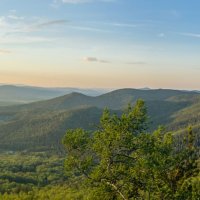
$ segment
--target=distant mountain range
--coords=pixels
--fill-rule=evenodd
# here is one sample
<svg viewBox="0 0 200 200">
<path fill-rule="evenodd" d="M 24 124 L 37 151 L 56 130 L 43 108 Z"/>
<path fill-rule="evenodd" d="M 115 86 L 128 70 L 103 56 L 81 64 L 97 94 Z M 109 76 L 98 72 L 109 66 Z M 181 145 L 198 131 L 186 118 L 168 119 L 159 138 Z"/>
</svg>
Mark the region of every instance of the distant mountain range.
<svg viewBox="0 0 200 200">
<path fill-rule="evenodd" d="M 138 98 L 145 99 L 148 109 L 148 113 L 150 117 L 150 128 L 151 130 L 155 128 L 159 125 L 165 125 L 168 130 L 180 131 L 185 129 L 189 125 L 193 125 L 197 130 L 200 126 L 200 94 L 196 92 L 192 92 L 172 90 L 151 90 L 121 89 L 101 95 L 93 97 L 75 92 L 70 94 L 48 100 L 36 102 L 28 104 L 5 107 L 0 107 L 0 149 L 16 150 L 33 149 L 55 149 L 60 147 L 60 142 L 67 129 L 82 127 L 88 130 L 95 130 L 101 115 L 105 107 L 109 108 L 114 113 L 119 114 L 127 107 L 128 103 L 134 104 Z"/>
<path fill-rule="evenodd" d="M 109 92 L 113 90 L 114 89 L 107 89 L 101 88 L 103 89 L 93 88 L 95 89 L 89 88 L 90 89 L 85 88 L 81 88 L 61 87 L 48 88 L 42 87 L 38 87 L 22 85 L 10 85 L 0 84 L 0 106 L 6 106 L 23 104 L 44 100 L 46 100 L 50 99 L 69 94 L 74 92 L 79 93 L 90 96 L 98 96 Z M 147 87 L 139 89 L 140 90 L 145 90 L 143 91 L 151 90 L 151 88 Z M 200 91 L 194 91 L 192 92 L 200 93 Z"/>
<path fill-rule="evenodd" d="M 196 90 L 192 91 L 195 92 L 200 93 L 200 91 Z"/>
<path fill-rule="evenodd" d="M 13 85 L 0 85 L 0 106 L 14 105 L 19 104 L 28 103 L 36 101 L 49 99 L 68 94 L 74 92 L 78 92 L 86 95 L 93 96 L 97 96 L 105 93 L 111 90 L 103 89 L 90 89 L 70 88 L 47 88 L 37 87 Z"/>
</svg>

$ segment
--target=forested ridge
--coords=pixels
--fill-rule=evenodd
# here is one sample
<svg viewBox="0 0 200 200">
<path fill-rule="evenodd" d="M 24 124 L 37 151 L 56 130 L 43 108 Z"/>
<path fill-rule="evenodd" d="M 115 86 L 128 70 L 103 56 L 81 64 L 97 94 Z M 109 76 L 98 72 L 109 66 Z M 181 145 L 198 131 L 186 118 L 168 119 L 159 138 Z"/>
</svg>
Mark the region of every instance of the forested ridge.
<svg viewBox="0 0 200 200">
<path fill-rule="evenodd" d="M 139 95 L 133 96 L 132 90 L 123 90 L 101 96 L 96 98 L 99 106 L 91 105 L 93 97 L 89 97 L 90 105 L 86 104 L 88 97 L 77 93 L 47 101 L 25 105 L 10 107 L 2 107 L 0 112 L 2 117 L 0 128 L 4 127 L 11 139 L 6 145 L 6 135 L 1 133 L 0 174 L 0 199 L 13 199 L 17 200 L 42 199 L 76 200 L 87 199 L 95 200 L 131 199 L 196 200 L 200 199 L 199 126 L 199 94 L 175 91 L 157 91 L 149 96 L 140 91 Z M 121 103 L 118 110 L 114 101 L 111 108 L 103 109 L 104 104 L 110 105 L 111 99 L 117 96 Z M 145 101 L 136 99 L 141 96 L 147 100 Z M 77 109 L 74 95 L 79 106 Z M 67 103 L 73 99 L 72 104 Z M 122 98 L 126 93 L 126 99 Z M 152 120 L 157 120 L 156 124 Z M 13 144 L 14 148 L 10 148 Z"/>
<path fill-rule="evenodd" d="M 199 125 L 200 119 L 199 115 L 200 101 L 200 94 L 195 92 L 168 90 L 147 90 L 121 89 L 102 95 L 96 97 L 92 97 L 77 93 L 70 94 L 50 100 L 42 101 L 29 104 L 5 107 L 0 107 L 0 149 L 12 150 L 41 149 L 46 149 L 53 148 L 55 151 L 60 150 L 61 145 L 58 147 L 66 129 L 76 128 L 78 127 L 90 130 L 95 130 L 104 108 L 106 107 L 110 109 L 112 113 L 121 114 L 122 112 L 129 103 L 134 104 L 138 98 L 144 99 L 148 108 L 148 114 L 150 117 L 149 129 L 153 130 L 160 125 L 164 125 L 168 130 L 179 131 L 184 131 L 187 126 L 191 125 L 195 127 L 194 132 L 199 129 Z"/>
<path fill-rule="evenodd" d="M 195 136 L 190 126 L 187 133 L 178 139 L 173 133 L 166 132 L 162 127 L 152 133 L 147 133 L 148 119 L 144 102 L 140 100 L 134 107 L 128 107 L 127 111 L 120 116 L 110 114 L 109 110 L 105 110 L 101 120 L 97 131 L 92 132 L 81 129 L 68 130 L 63 140 L 67 155 L 65 162 L 63 156 L 56 156 L 49 152 L 39 153 L 24 152 L 18 153 L 12 152 L 8 152 L 1 155 L 1 194 L 0 198 L 5 199 L 139 199 L 200 199 L 199 154 L 199 148 L 195 142 Z"/>
</svg>

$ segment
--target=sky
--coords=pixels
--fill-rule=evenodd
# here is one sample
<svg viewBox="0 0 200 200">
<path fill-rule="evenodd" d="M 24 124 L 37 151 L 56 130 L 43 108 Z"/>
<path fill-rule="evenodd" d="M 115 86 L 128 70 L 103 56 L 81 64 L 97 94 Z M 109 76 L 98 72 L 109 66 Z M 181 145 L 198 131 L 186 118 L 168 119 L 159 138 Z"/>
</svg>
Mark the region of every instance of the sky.
<svg viewBox="0 0 200 200">
<path fill-rule="evenodd" d="M 21 84 L 50 87 L 70 87 L 93 88 L 141 88 L 145 87 L 156 88 L 189 89 L 200 89 L 200 11 L 200 0 L 85 0 L 0 0 L 0 83 L 11 84 Z"/>
</svg>

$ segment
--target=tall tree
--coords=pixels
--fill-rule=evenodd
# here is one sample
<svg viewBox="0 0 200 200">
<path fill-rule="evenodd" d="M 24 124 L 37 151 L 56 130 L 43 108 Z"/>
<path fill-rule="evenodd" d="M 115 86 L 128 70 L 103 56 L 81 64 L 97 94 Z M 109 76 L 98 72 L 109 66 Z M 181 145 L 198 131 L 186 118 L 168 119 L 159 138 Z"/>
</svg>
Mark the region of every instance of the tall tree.
<svg viewBox="0 0 200 200">
<path fill-rule="evenodd" d="M 191 129 L 188 136 L 188 142 L 186 147 L 179 151 L 174 148 L 175 144 L 175 140 L 171 133 L 166 133 L 161 127 L 152 134 L 147 133 L 147 121 L 148 123 L 147 110 L 144 101 L 138 100 L 134 107 L 129 106 L 128 108 L 120 117 L 116 115 L 111 115 L 109 111 L 105 110 L 102 116 L 98 130 L 92 133 L 79 129 L 67 131 L 63 141 L 65 147 L 67 152 L 67 158 L 65 164 L 68 175 L 84 182 L 91 190 L 91 195 L 89 199 L 125 199 L 167 199 L 180 199 L 181 192 L 186 180 L 189 181 L 189 178 L 196 177 L 198 172 L 198 168 L 196 164 L 197 157 L 193 153 L 197 151 L 193 149 L 192 133 Z M 191 196 L 188 191 L 189 196 Z"/>
</svg>

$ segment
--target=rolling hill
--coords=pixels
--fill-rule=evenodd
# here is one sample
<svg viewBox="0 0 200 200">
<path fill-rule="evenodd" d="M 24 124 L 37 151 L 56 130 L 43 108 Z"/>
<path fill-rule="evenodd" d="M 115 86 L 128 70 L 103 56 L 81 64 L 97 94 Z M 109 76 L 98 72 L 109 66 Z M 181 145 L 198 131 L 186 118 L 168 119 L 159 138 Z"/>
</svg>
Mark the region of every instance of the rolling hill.
<svg viewBox="0 0 200 200">
<path fill-rule="evenodd" d="M 4 107 L 0 107 L 0 149 L 14 150 L 35 149 L 59 149 L 61 139 L 65 133 L 66 129 L 82 127 L 88 130 L 94 130 L 105 107 L 109 108 L 114 112 L 118 114 L 127 107 L 128 103 L 134 104 L 137 99 L 141 98 L 145 100 L 148 108 L 148 113 L 150 117 L 150 128 L 153 129 L 162 124 L 166 126 L 168 130 L 182 130 L 190 124 L 196 127 L 200 125 L 200 94 L 193 92 L 170 90 L 147 90 L 125 89 L 121 89 L 109 93 L 94 97 L 88 96 L 78 93 L 73 93 L 52 99 L 28 104 Z"/>
<path fill-rule="evenodd" d="M 92 96 L 95 96 L 100 95 L 108 91 L 109 90 L 103 89 L 89 89 L 69 88 L 48 88 L 36 87 L 26 86 L 6 85 L 0 85 L 0 106 L 5 106 L 21 104 L 28 103 L 41 100 L 45 100 L 53 98 L 67 94 L 74 92 L 77 92 Z"/>
</svg>

